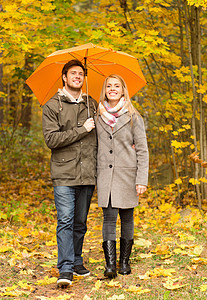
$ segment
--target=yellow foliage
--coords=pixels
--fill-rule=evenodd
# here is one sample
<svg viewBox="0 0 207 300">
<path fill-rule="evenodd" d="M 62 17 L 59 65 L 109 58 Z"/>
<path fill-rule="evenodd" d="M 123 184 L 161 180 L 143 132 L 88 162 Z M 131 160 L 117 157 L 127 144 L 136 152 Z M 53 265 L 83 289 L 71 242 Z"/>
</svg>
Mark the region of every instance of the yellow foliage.
<svg viewBox="0 0 207 300">
<path fill-rule="evenodd" d="M 200 184 L 200 181 L 194 178 L 190 178 L 189 181 L 189 183 L 192 183 L 192 185 Z"/>
<path fill-rule="evenodd" d="M 191 263 L 196 264 L 207 264 L 207 258 L 194 258 L 190 260 L 193 262 Z"/>
<path fill-rule="evenodd" d="M 173 224 L 175 224 L 179 221 L 180 217 L 179 213 L 175 213 L 177 214 L 172 214 L 170 218 L 170 222 Z"/>
<path fill-rule="evenodd" d="M 150 258 L 155 254 L 150 253 L 146 254 L 145 253 L 141 253 L 138 255 L 142 258 Z"/>
<path fill-rule="evenodd" d="M 176 272 L 176 270 L 172 268 L 168 269 L 163 269 L 162 267 L 160 268 L 153 268 L 155 269 L 151 271 L 147 271 L 144 275 L 139 275 L 139 278 L 143 280 L 144 280 L 152 278 L 161 277 L 161 276 L 166 277 L 171 277 L 174 275 L 172 274 Z"/>
<path fill-rule="evenodd" d="M 196 238 L 192 235 L 186 234 L 180 232 L 176 235 L 178 235 L 180 239 L 180 241 L 194 241 L 195 239 Z"/>
<path fill-rule="evenodd" d="M 90 300 L 93 299 L 88 296 L 89 295 L 84 295 L 83 300 Z"/>
<path fill-rule="evenodd" d="M 97 260 L 90 257 L 89 258 L 89 262 L 92 263 L 99 263 L 103 261 L 103 259 L 99 259 Z"/>
<path fill-rule="evenodd" d="M 165 203 L 159 206 L 159 210 L 162 212 L 166 212 L 170 210 L 172 208 L 172 204 L 170 203 Z"/>
<path fill-rule="evenodd" d="M 134 241 L 134 245 L 138 247 L 145 247 L 149 248 L 151 245 L 152 244 L 151 241 L 146 240 L 141 238 L 139 238 Z"/>
<path fill-rule="evenodd" d="M 179 142 L 175 140 L 172 140 L 171 143 L 173 147 L 177 149 L 180 148 L 185 148 L 190 145 L 192 144 L 189 142 Z M 183 130 L 181 129 L 180 129 L 181 131 Z"/>
<path fill-rule="evenodd" d="M 57 278 L 56 277 L 52 277 L 50 278 L 47 276 L 45 276 L 44 279 L 38 280 L 36 283 L 36 285 L 47 285 L 57 282 Z"/>
<path fill-rule="evenodd" d="M 199 181 L 206 183 L 207 183 L 207 179 L 204 177 L 200 178 L 199 177 Z"/>
<path fill-rule="evenodd" d="M 207 284 L 202 285 L 200 286 L 200 290 L 203 292 L 207 291 Z"/>
<path fill-rule="evenodd" d="M 143 289 L 142 287 L 138 287 L 134 286 L 130 285 L 132 286 L 128 286 L 130 287 L 126 289 L 123 289 L 128 292 L 134 292 L 132 293 L 142 294 L 150 292 L 150 290 L 148 289 Z"/>
<path fill-rule="evenodd" d="M 125 298 L 124 294 L 120 294 L 122 295 L 117 296 L 119 295 L 113 295 L 112 297 L 108 297 L 107 300 L 124 300 Z"/>
<path fill-rule="evenodd" d="M 159 244 L 155 247 L 157 248 L 153 251 L 151 252 L 154 252 L 158 255 L 162 255 L 170 253 L 169 252 L 169 246 L 165 244 Z"/>
<path fill-rule="evenodd" d="M 179 178 L 174 181 L 176 185 L 177 184 L 182 184 L 182 180 L 183 179 Z"/>
<path fill-rule="evenodd" d="M 3 253 L 8 251 L 12 251 L 13 250 L 11 246 L 1 246 L 0 249 L 0 253 Z"/>
<path fill-rule="evenodd" d="M 188 5 L 193 6 L 199 7 L 200 6 L 204 8 L 204 9 L 207 8 L 207 0 L 187 0 L 188 4 Z"/>
<path fill-rule="evenodd" d="M 121 287 L 121 285 L 118 281 L 114 281 L 113 278 L 109 283 L 105 283 L 107 286 L 112 287 Z"/>
<path fill-rule="evenodd" d="M 98 290 L 99 290 L 99 289 L 101 286 L 102 282 L 99 280 L 97 282 L 96 280 L 95 286 L 96 287 L 92 289 Z"/>
<path fill-rule="evenodd" d="M 169 279 L 168 278 L 164 284 L 163 282 L 163 286 L 168 289 L 171 290 L 173 290 L 181 288 L 185 286 L 186 286 L 186 284 L 182 285 L 179 284 L 174 282 L 173 280 Z"/>
<path fill-rule="evenodd" d="M 203 100 L 203 102 L 207 103 L 207 95 L 205 95 L 202 100 Z"/>
</svg>

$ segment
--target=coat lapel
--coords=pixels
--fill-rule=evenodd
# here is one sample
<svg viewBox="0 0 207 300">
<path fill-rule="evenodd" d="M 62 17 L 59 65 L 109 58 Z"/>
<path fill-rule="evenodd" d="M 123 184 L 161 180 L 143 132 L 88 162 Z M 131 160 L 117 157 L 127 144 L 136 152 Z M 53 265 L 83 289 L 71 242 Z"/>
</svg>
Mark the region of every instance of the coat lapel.
<svg viewBox="0 0 207 300">
<path fill-rule="evenodd" d="M 116 132 L 120 129 L 126 124 L 130 121 L 130 116 L 128 112 L 125 113 L 119 117 L 117 122 L 114 127 L 113 132 L 113 134 Z"/>
<path fill-rule="evenodd" d="M 104 122 L 100 115 L 98 117 L 98 121 L 101 125 L 105 131 L 107 131 L 111 136 L 112 132 L 112 128 Z"/>
<path fill-rule="evenodd" d="M 117 122 L 114 127 L 112 131 L 112 128 L 104 122 L 100 115 L 99 114 L 98 120 L 101 125 L 104 129 L 106 131 L 110 134 L 114 134 L 116 132 L 120 129 L 131 120 L 129 115 L 127 112 L 125 113 L 119 117 Z"/>
</svg>

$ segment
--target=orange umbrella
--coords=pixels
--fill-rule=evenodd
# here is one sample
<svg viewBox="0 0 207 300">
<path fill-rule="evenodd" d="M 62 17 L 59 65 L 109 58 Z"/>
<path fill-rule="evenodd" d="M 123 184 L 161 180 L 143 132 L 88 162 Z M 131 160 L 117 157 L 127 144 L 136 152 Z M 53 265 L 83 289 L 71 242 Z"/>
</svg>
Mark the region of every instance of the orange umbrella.
<svg viewBox="0 0 207 300">
<path fill-rule="evenodd" d="M 91 96 L 97 101 L 99 100 L 100 92 L 105 78 L 112 74 L 117 74 L 123 77 L 127 85 L 129 92 L 129 96 L 131 97 L 146 84 L 146 81 L 136 58 L 126 53 L 100 47 L 91 43 L 63 50 L 56 51 L 48 56 L 32 74 L 26 81 L 26 82 L 35 94 L 41 105 L 43 105 L 57 92 L 58 88 L 62 88 L 62 69 L 65 63 L 72 59 L 78 59 L 84 64 L 87 70 L 87 74 L 85 82 L 83 86 L 83 92 L 87 92 Z"/>
</svg>

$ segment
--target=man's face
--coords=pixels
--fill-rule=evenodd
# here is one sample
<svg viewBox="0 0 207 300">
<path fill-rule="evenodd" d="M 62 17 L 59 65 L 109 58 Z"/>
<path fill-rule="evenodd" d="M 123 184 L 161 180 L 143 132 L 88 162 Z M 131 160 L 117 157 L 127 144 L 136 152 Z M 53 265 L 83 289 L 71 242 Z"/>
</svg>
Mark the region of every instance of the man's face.
<svg viewBox="0 0 207 300">
<path fill-rule="evenodd" d="M 64 79 L 66 89 L 71 90 L 76 90 L 76 91 L 81 89 L 83 85 L 84 79 L 84 73 L 83 69 L 79 66 L 74 66 L 68 70 L 67 75 L 63 75 L 63 81 Z"/>
</svg>

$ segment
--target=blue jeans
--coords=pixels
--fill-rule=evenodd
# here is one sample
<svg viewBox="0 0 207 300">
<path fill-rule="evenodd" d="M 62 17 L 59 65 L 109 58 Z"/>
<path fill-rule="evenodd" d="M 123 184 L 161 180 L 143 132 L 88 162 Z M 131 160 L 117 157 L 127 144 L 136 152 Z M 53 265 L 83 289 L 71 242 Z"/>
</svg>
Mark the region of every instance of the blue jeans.
<svg viewBox="0 0 207 300">
<path fill-rule="evenodd" d="M 74 265 L 83 265 L 82 250 L 84 236 L 87 230 L 86 222 L 87 220 L 87 215 L 89 210 L 91 198 L 94 190 L 94 185 L 88 185 L 84 186 L 54 186 L 54 193 L 55 203 L 57 211 L 57 234 L 58 256 L 58 262 L 57 266 L 60 273 L 65 272 L 73 272 Z"/>
</svg>

